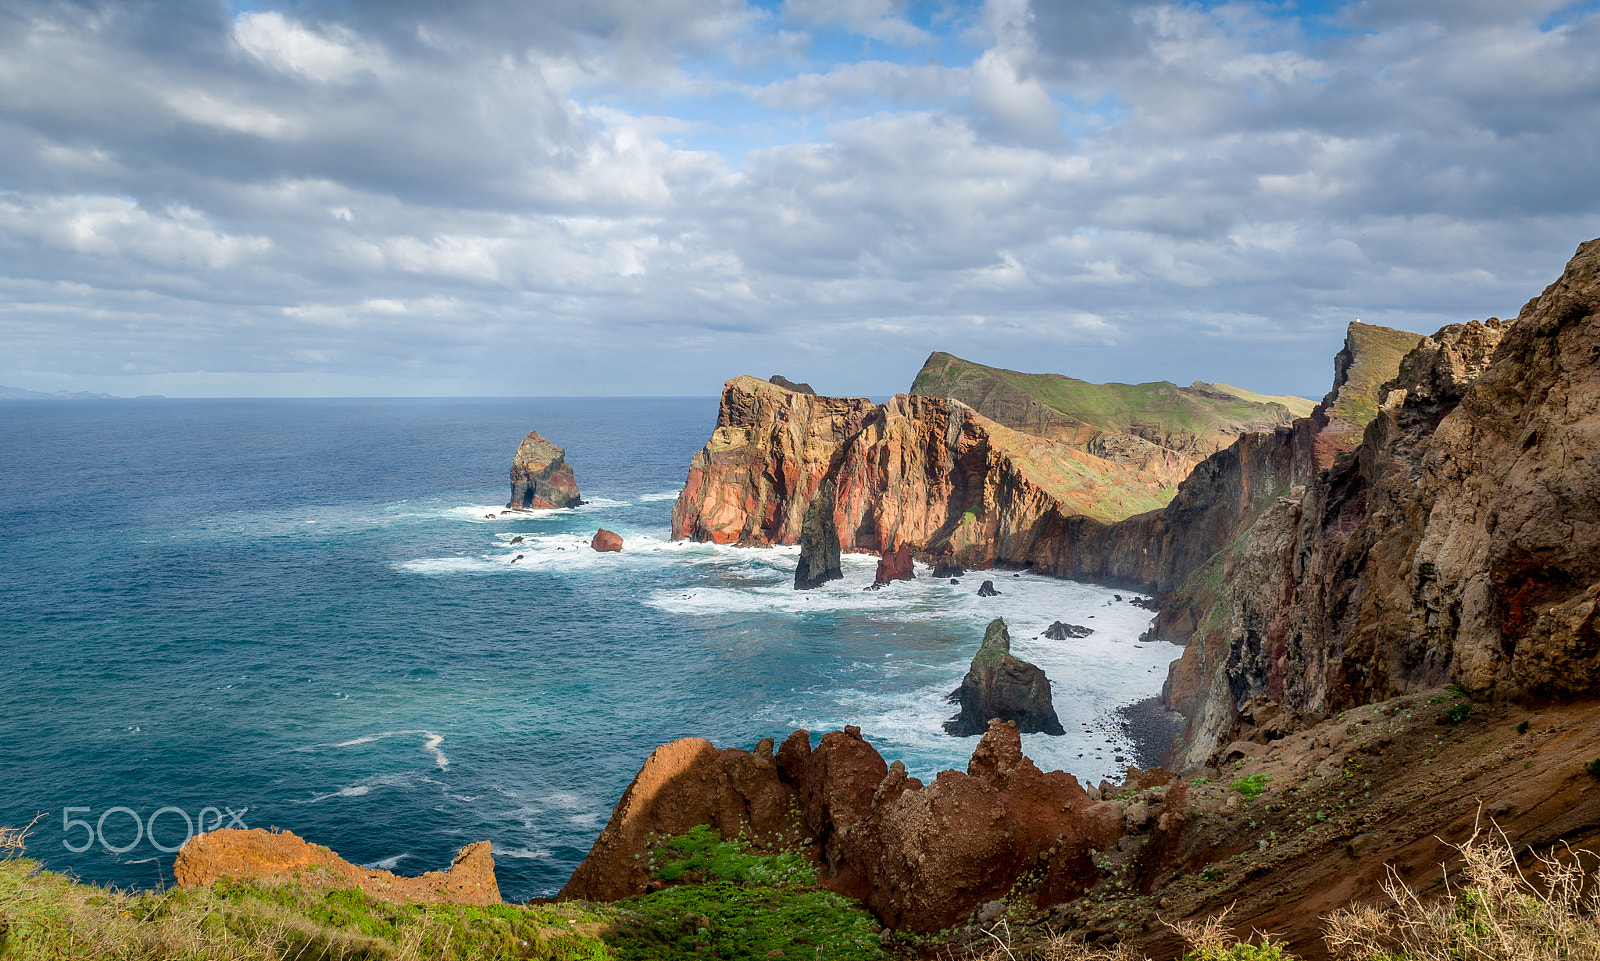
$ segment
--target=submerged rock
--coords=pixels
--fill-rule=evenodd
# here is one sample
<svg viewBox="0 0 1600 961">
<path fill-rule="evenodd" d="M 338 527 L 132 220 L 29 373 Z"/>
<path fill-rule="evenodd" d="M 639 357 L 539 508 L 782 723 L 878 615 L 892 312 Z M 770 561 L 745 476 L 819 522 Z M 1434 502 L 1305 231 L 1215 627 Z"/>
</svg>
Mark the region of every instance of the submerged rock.
<svg viewBox="0 0 1600 961">
<path fill-rule="evenodd" d="M 1044 637 L 1054 640 L 1063 640 L 1071 638 L 1080 638 L 1087 637 L 1093 634 L 1094 630 L 1085 626 L 1067 624 L 1063 622 L 1057 621 L 1044 631 Z"/>
<path fill-rule="evenodd" d="M 537 431 L 530 431 L 522 441 L 515 454 L 510 473 L 512 493 L 508 508 L 522 510 L 576 507 L 582 503 L 572 469 L 564 460 L 564 449 L 552 444 L 540 436 Z"/>
<path fill-rule="evenodd" d="M 591 541 L 591 548 L 598 552 L 622 552 L 624 542 L 620 535 L 601 527 Z"/>
<path fill-rule="evenodd" d="M 815 588 L 829 581 L 842 578 L 841 553 L 838 535 L 834 520 L 834 489 L 831 481 L 825 481 L 808 508 L 802 527 L 800 560 L 795 574 L 794 588 L 798 590 Z"/>
<path fill-rule="evenodd" d="M 1065 733 L 1053 707 L 1048 679 L 1040 668 L 1011 655 L 1009 633 L 1003 620 L 997 618 L 990 623 L 980 648 L 959 688 L 949 698 L 961 706 L 961 711 L 943 726 L 947 734 L 964 737 L 985 733 L 990 721 L 997 719 L 1014 723 L 1021 733 L 1042 733 L 1059 736 Z"/>
</svg>

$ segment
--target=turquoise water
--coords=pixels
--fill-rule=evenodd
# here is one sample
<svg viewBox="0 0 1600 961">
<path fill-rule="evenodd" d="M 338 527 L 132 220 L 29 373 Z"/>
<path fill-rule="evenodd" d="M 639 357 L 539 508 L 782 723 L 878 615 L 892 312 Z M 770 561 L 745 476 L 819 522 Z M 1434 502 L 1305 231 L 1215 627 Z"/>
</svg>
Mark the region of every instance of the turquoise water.
<svg viewBox="0 0 1600 961">
<path fill-rule="evenodd" d="M 868 593 L 874 559 L 846 556 L 846 579 L 814 593 L 791 590 L 795 553 L 669 542 L 669 513 L 690 457 L 715 426 L 715 400 L 307 400 L 0 403 L 0 651 L 0 738 L 8 756 L 0 788 L 0 823 L 17 825 L 39 815 L 29 854 L 92 881 L 151 887 L 171 880 L 172 850 L 199 824 L 286 828 L 358 862 L 410 873 L 442 868 L 462 844 L 491 838 L 507 898 L 553 894 L 583 857 L 633 773 L 655 745 L 687 734 L 746 748 L 762 737 L 857 724 L 883 753 L 921 776 L 964 764 L 975 742 L 941 735 L 938 724 L 991 616 L 1006 616 L 1020 654 L 1047 669 L 1067 736 L 1024 738 L 1034 759 L 1098 781 L 1132 750 L 1109 711 L 1158 691 L 1174 648 L 1134 643 L 1150 617 L 1097 587 L 994 571 L 1001 598 L 977 599 L 978 576 L 954 586 L 927 577 Z M 580 509 L 501 518 L 511 453 L 532 428 L 564 446 L 588 504 Z M 1053 642 L 1035 637 L 1056 618 L 1098 628 L 1088 640 Z M 598 525 L 623 534 L 624 553 L 597 555 L 585 546 Z"/>
</svg>

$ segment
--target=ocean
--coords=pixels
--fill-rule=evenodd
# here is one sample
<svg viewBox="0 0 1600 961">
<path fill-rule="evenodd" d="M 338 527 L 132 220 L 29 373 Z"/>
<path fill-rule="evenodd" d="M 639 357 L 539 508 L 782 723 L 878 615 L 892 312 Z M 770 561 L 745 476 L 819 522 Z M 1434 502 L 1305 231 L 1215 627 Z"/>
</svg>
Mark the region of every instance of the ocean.
<svg viewBox="0 0 1600 961">
<path fill-rule="evenodd" d="M 977 741 L 943 735 L 948 703 L 993 616 L 1007 619 L 1018 655 L 1046 669 L 1067 736 L 1025 735 L 1024 748 L 1041 766 L 1114 782 L 1139 754 L 1116 710 L 1157 693 L 1177 648 L 1136 642 L 1151 618 L 1121 591 L 1005 571 L 971 572 L 956 586 L 927 576 L 869 593 L 875 558 L 845 555 L 845 579 L 809 593 L 791 589 L 796 550 L 734 548 L 669 541 L 669 514 L 691 458 L 715 425 L 715 399 L 0 401 L 0 745 L 0 825 L 33 821 L 28 856 L 92 882 L 142 888 L 170 884 L 173 853 L 190 832 L 220 826 L 285 828 L 357 862 L 409 874 L 444 868 L 463 844 L 492 839 L 502 891 L 512 901 L 555 893 L 584 856 L 632 776 L 656 745 L 691 734 L 749 749 L 759 738 L 857 725 L 882 754 L 922 778 L 964 765 Z M 587 503 L 578 509 L 501 517 L 512 453 L 530 428 L 565 448 Z M 1054 642 L 1038 636 L 1055 619 L 1094 627 L 1090 638 Z M 586 544 L 600 525 L 626 538 L 622 554 L 595 554 Z M 993 578 L 1002 596 L 977 598 L 982 578 Z"/>
</svg>

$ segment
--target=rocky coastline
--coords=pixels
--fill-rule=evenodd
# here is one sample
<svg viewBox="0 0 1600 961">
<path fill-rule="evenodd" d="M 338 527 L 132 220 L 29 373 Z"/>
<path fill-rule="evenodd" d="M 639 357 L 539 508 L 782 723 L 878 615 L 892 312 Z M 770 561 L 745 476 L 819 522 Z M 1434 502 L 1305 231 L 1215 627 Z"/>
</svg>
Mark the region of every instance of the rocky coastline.
<svg viewBox="0 0 1600 961">
<path fill-rule="evenodd" d="M 1113 518 L 1080 509 L 1059 471 L 1070 462 L 1122 480 L 1148 468 L 1070 448 L 1074 425 L 1002 391 L 989 413 L 1026 420 L 1060 436 L 1027 435 L 950 396 L 898 395 L 886 404 L 818 396 L 748 377 L 727 382 L 713 440 L 696 456 L 673 514 L 673 535 L 730 544 L 799 543 L 809 526 L 813 557 L 829 501 L 839 549 L 878 552 L 891 572 L 907 557 L 984 569 L 999 565 L 1122 584 L 1155 594 L 1159 607 L 1148 637 L 1184 644 L 1160 698 L 1122 708 L 1116 719 L 1138 746 L 1122 782 L 1085 786 L 1065 772 L 1042 772 L 1023 754 L 1016 724 L 988 719 L 968 766 L 923 782 L 882 757 L 859 728 L 762 740 L 747 752 L 691 737 L 660 746 L 645 762 L 560 898 L 605 903 L 676 885 L 652 866 L 653 844 L 707 826 L 756 850 L 801 856 L 826 889 L 861 901 L 884 932 L 944 933 L 1008 916 L 1170 958 L 1184 951 L 1168 921 L 1226 916 L 1234 932 L 1270 931 L 1306 960 L 1330 956 L 1321 925 L 1329 910 L 1372 898 L 1397 878 L 1421 899 L 1449 892 L 1461 845 L 1490 823 L 1519 849 L 1600 850 L 1600 551 L 1600 239 L 1582 244 L 1562 275 L 1513 319 L 1451 324 L 1426 337 L 1355 323 L 1335 361 L 1334 387 L 1306 418 L 1239 433 L 1195 464 L 1163 507 Z M 185 883 L 211 883 L 205 843 L 189 842 Z M 1149 756 L 1175 729 L 1176 712 L 1188 719 L 1158 768 Z"/>
</svg>

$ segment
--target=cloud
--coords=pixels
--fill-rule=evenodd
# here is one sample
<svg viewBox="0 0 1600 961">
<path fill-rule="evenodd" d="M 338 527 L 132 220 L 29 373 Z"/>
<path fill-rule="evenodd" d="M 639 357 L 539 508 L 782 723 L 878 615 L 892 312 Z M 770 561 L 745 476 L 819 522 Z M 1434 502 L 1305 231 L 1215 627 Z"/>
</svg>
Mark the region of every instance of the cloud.
<svg viewBox="0 0 1600 961">
<path fill-rule="evenodd" d="M 1551 279 L 1600 218 L 1600 18 L 1591 5 L 1361 2 L 1314 15 L 1246 0 L 1209 8 L 1172 2 L 988 3 L 929 11 L 883 0 L 793 0 L 775 12 L 727 0 L 431 4 L 418 0 L 264 3 L 234 15 L 209 2 L 139 5 L 0 0 L 0 378 L 135 394 L 238 390 L 527 393 L 712 393 L 728 375 L 777 368 L 843 393 L 901 390 L 929 349 L 951 349 L 995 364 L 1101 379 L 1223 380 L 1273 392 L 1322 393 L 1341 329 L 1352 318 L 1419 329 L 1515 309 Z"/>
</svg>

